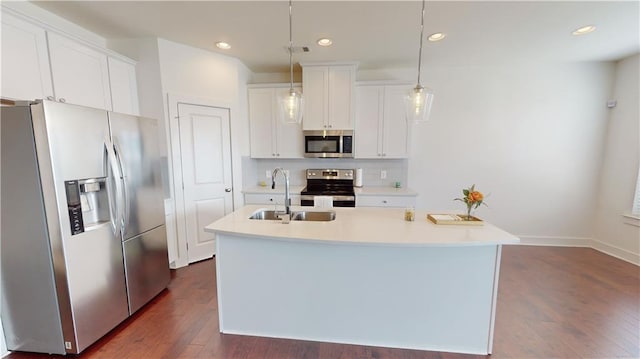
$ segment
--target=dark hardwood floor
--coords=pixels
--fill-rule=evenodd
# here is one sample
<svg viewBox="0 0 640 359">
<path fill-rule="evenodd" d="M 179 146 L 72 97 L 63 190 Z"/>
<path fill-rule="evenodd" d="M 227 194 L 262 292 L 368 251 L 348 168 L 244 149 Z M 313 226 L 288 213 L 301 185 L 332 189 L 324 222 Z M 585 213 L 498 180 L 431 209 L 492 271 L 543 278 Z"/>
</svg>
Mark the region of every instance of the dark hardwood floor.
<svg viewBox="0 0 640 359">
<path fill-rule="evenodd" d="M 350 358 L 432 358 L 455 359 L 490 358 L 640 358 L 640 269 L 636 266 L 587 248 L 507 246 L 503 249 L 493 355 L 484 356 L 410 350 L 228 335 L 219 334 L 215 278 L 215 260 L 210 260 L 194 264 L 174 271 L 170 286 L 141 311 L 78 356 L 82 358 L 270 358 L 279 359 Z M 12 353 L 6 358 L 50 358 L 53 356 L 22 353 Z"/>
</svg>

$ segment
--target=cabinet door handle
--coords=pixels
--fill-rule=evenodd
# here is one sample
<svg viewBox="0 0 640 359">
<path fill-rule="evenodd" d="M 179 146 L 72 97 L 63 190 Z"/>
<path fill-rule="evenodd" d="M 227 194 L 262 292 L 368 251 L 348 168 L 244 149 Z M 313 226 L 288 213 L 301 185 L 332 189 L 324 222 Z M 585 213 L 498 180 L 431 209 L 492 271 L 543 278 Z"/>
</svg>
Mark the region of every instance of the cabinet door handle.
<svg viewBox="0 0 640 359">
<path fill-rule="evenodd" d="M 277 155 L 274 153 L 272 153 L 272 157 L 275 157 Z"/>
<path fill-rule="evenodd" d="M 47 96 L 46 99 L 51 101 L 55 100 L 53 96 Z"/>
<path fill-rule="evenodd" d="M 385 204 L 387 203 L 387 200 L 385 200 L 381 201 Z"/>
<path fill-rule="evenodd" d="M 225 192 L 229 193 L 230 192 L 233 190 L 230 188 L 225 188 Z"/>
<path fill-rule="evenodd" d="M 64 103 L 66 102 L 65 98 L 61 98 L 60 97 L 59 102 Z"/>
<path fill-rule="evenodd" d="M 275 155 L 278 157 L 281 155 L 278 153 Z"/>
</svg>

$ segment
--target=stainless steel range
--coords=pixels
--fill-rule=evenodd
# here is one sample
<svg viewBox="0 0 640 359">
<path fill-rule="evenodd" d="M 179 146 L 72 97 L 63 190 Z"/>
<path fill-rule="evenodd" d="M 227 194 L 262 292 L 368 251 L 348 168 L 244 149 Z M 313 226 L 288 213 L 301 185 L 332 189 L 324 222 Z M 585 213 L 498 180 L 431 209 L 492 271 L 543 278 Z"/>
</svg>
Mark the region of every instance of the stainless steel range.
<svg viewBox="0 0 640 359">
<path fill-rule="evenodd" d="M 354 178 L 354 169 L 308 169 L 306 172 L 307 184 L 306 188 L 301 191 L 301 206 L 314 206 L 314 196 L 329 196 L 333 197 L 333 206 L 338 207 L 355 207 Z"/>
</svg>

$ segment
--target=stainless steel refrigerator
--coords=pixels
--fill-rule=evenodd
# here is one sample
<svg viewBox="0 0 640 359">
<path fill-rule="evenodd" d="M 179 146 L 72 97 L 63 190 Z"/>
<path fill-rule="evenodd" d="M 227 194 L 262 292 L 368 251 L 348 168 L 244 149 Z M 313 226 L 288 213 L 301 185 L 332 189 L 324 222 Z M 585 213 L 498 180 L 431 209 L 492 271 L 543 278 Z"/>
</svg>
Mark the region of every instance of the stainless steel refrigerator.
<svg viewBox="0 0 640 359">
<path fill-rule="evenodd" d="M 158 125 L 156 120 L 50 101 L 35 101 L 0 108 L 1 170 L 0 174 L 1 216 L 1 314 L 8 350 L 63 354 L 81 352 L 143 306 L 167 286 L 170 279 L 168 260 L 160 166 Z"/>
</svg>

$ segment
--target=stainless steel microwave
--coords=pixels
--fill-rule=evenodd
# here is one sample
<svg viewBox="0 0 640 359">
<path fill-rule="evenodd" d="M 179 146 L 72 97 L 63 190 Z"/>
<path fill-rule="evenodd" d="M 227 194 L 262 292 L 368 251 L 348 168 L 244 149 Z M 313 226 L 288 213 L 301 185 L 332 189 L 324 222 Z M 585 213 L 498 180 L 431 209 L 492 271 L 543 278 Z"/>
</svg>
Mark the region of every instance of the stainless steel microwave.
<svg viewBox="0 0 640 359">
<path fill-rule="evenodd" d="M 303 131 L 305 152 L 304 157 L 315 158 L 353 158 L 353 130 L 314 130 L 312 131 Z"/>
</svg>

